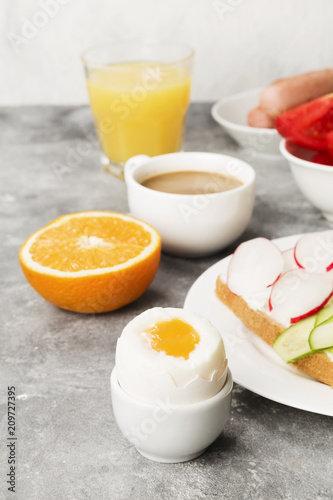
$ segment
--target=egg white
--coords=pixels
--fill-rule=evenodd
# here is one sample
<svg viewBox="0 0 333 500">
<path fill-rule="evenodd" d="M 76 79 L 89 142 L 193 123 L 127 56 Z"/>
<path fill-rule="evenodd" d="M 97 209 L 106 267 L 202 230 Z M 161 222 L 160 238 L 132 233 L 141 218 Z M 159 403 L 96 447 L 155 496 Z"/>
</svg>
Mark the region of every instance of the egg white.
<svg viewBox="0 0 333 500">
<path fill-rule="evenodd" d="M 180 405 L 194 403 L 205 400 L 217 394 L 223 386 L 226 378 L 227 370 L 227 363 L 224 345 L 220 333 L 209 321 L 190 311 L 178 308 L 163 308 L 157 307 L 148 310 L 133 319 L 124 329 L 117 343 L 116 354 L 116 366 L 118 381 L 123 390 L 132 396 L 142 401 L 153 403 L 161 402 L 165 404 Z M 163 351 L 155 351 L 144 338 L 144 332 L 153 327 L 157 322 L 172 320 L 178 318 L 190 324 L 200 336 L 200 340 L 187 359 L 168 355 Z"/>
</svg>

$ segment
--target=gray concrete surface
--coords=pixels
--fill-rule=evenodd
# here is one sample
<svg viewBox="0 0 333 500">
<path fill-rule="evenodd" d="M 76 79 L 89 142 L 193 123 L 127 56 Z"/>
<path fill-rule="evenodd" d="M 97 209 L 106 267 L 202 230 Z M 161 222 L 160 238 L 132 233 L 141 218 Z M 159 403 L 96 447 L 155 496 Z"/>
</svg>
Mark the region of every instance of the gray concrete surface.
<svg viewBox="0 0 333 500">
<path fill-rule="evenodd" d="M 124 184 L 101 170 L 89 109 L 85 107 L 28 107 L 1 109 L 1 162 L 0 198 L 1 202 L 1 247 L 0 270 L 1 296 L 1 417 L 0 498 L 16 498 L 22 500 L 141 500 L 250 499 L 327 500 L 332 498 L 332 418 L 298 410 L 270 401 L 236 385 L 234 392 L 231 417 L 223 434 L 201 457 L 191 462 L 171 465 L 155 463 L 142 458 L 122 436 L 114 421 L 110 399 L 109 376 L 113 367 L 116 341 L 126 323 L 137 314 L 152 306 L 182 306 L 190 285 L 208 267 L 234 250 L 237 243 L 219 254 L 209 258 L 189 260 L 163 255 L 157 276 L 149 290 L 135 303 L 110 314 L 86 316 L 60 310 L 46 302 L 26 283 L 17 259 L 19 247 L 32 232 L 61 214 L 83 210 L 102 209 L 124 212 L 128 210 Z M 241 240 L 263 235 L 269 238 L 328 228 L 328 223 L 300 196 L 284 160 L 265 160 L 258 157 L 251 160 L 257 171 L 257 197 L 253 217 Z M 194 104 L 189 113 L 185 149 L 229 153 L 248 160 L 249 152 L 241 151 L 210 118 L 210 104 Z M 17 493 L 8 492 L 6 482 L 7 386 L 17 386 Z"/>
</svg>

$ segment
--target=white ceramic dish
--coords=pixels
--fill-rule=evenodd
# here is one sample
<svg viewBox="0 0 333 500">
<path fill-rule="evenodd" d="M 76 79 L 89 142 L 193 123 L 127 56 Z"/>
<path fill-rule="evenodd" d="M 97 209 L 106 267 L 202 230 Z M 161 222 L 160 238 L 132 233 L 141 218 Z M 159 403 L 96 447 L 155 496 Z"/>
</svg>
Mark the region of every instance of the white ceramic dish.
<svg viewBox="0 0 333 500">
<path fill-rule="evenodd" d="M 219 154 L 195 152 L 183 152 L 151 157 L 142 155 L 131 158 L 125 165 L 125 180 L 130 211 L 132 215 L 150 224 L 158 230 L 162 239 L 162 250 L 177 255 L 189 257 L 196 257 L 211 254 L 220 250 L 228 245 L 239 237 L 247 226 L 253 210 L 254 200 L 255 171 L 250 165 L 236 158 Z M 241 181 L 242 185 L 228 191 L 210 194 L 206 194 L 204 185 L 202 194 L 174 194 L 157 191 L 143 186 L 141 182 L 148 178 L 158 174 L 185 170 L 217 172 L 233 176 Z"/>
<path fill-rule="evenodd" d="M 247 115 L 250 110 L 258 105 L 259 101 L 259 97 L 261 89 L 254 89 L 222 99 L 215 103 L 211 112 L 213 117 L 237 143 L 247 151 L 249 155 L 249 162 L 256 155 L 280 155 L 279 148 L 279 144 L 281 137 L 275 129 L 267 129 L 251 127 L 247 124 Z"/>
<path fill-rule="evenodd" d="M 225 346 L 230 369 L 236 382 L 255 393 L 269 399 L 292 407 L 325 415 L 333 416 L 333 392 L 332 388 L 313 379 L 293 366 L 283 362 L 273 349 L 251 331 L 225 306 L 219 300 L 215 295 L 215 286 L 218 275 L 227 268 L 230 256 L 218 262 L 201 275 L 192 286 L 187 295 L 184 307 L 206 317 L 220 330 Z M 294 246 L 300 235 L 296 235 L 274 240 L 281 249 L 286 249 Z"/>
<path fill-rule="evenodd" d="M 331 222 L 333 222 L 333 167 L 310 162 L 316 152 L 310 149 L 304 148 L 295 144 L 291 141 L 285 139 L 281 141 L 280 147 L 281 153 L 288 162 L 290 168 L 296 183 L 298 187 L 306 199 L 314 206 L 321 211 L 324 217 Z"/>
<path fill-rule="evenodd" d="M 223 388 L 214 396 L 201 402 L 185 405 L 174 406 L 162 401 L 151 404 L 139 400 L 128 395 L 119 385 L 115 367 L 111 375 L 111 392 L 114 415 L 120 429 L 125 436 L 144 457 L 155 461 L 169 463 L 184 462 L 195 458 L 202 454 L 206 449 L 221 433 L 228 419 L 230 411 L 233 384 L 232 373 L 228 370 L 227 380 Z"/>
</svg>

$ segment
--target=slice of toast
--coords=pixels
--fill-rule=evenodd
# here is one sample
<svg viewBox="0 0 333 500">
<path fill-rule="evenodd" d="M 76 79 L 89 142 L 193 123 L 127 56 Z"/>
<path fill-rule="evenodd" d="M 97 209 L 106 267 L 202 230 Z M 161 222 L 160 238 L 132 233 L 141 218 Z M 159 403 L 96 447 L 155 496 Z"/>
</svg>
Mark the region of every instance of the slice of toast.
<svg viewBox="0 0 333 500">
<path fill-rule="evenodd" d="M 272 347 L 275 339 L 285 328 L 285 327 L 277 323 L 265 313 L 253 310 L 243 298 L 232 293 L 222 279 L 218 276 L 216 286 L 216 294 L 219 299 L 223 303 L 251 330 Z M 309 375 L 322 382 L 333 387 L 333 362 L 325 352 L 321 352 L 307 356 L 293 363 L 298 368 Z"/>
</svg>

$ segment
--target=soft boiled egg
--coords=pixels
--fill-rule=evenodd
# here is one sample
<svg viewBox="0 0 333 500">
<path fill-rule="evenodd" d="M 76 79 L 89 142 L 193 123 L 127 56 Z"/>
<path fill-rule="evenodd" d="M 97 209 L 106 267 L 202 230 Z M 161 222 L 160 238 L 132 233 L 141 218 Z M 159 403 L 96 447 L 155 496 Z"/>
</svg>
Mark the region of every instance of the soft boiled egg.
<svg viewBox="0 0 333 500">
<path fill-rule="evenodd" d="M 178 308 L 165 308 L 155 307 L 144 312 L 132 320 L 124 329 L 117 343 L 116 354 L 116 366 L 118 381 L 123 390 L 139 400 L 151 403 L 161 403 L 173 405 L 183 405 L 203 401 L 217 394 L 223 386 L 227 375 L 227 363 L 224 346 L 220 333 L 209 321 L 190 311 Z"/>
</svg>

